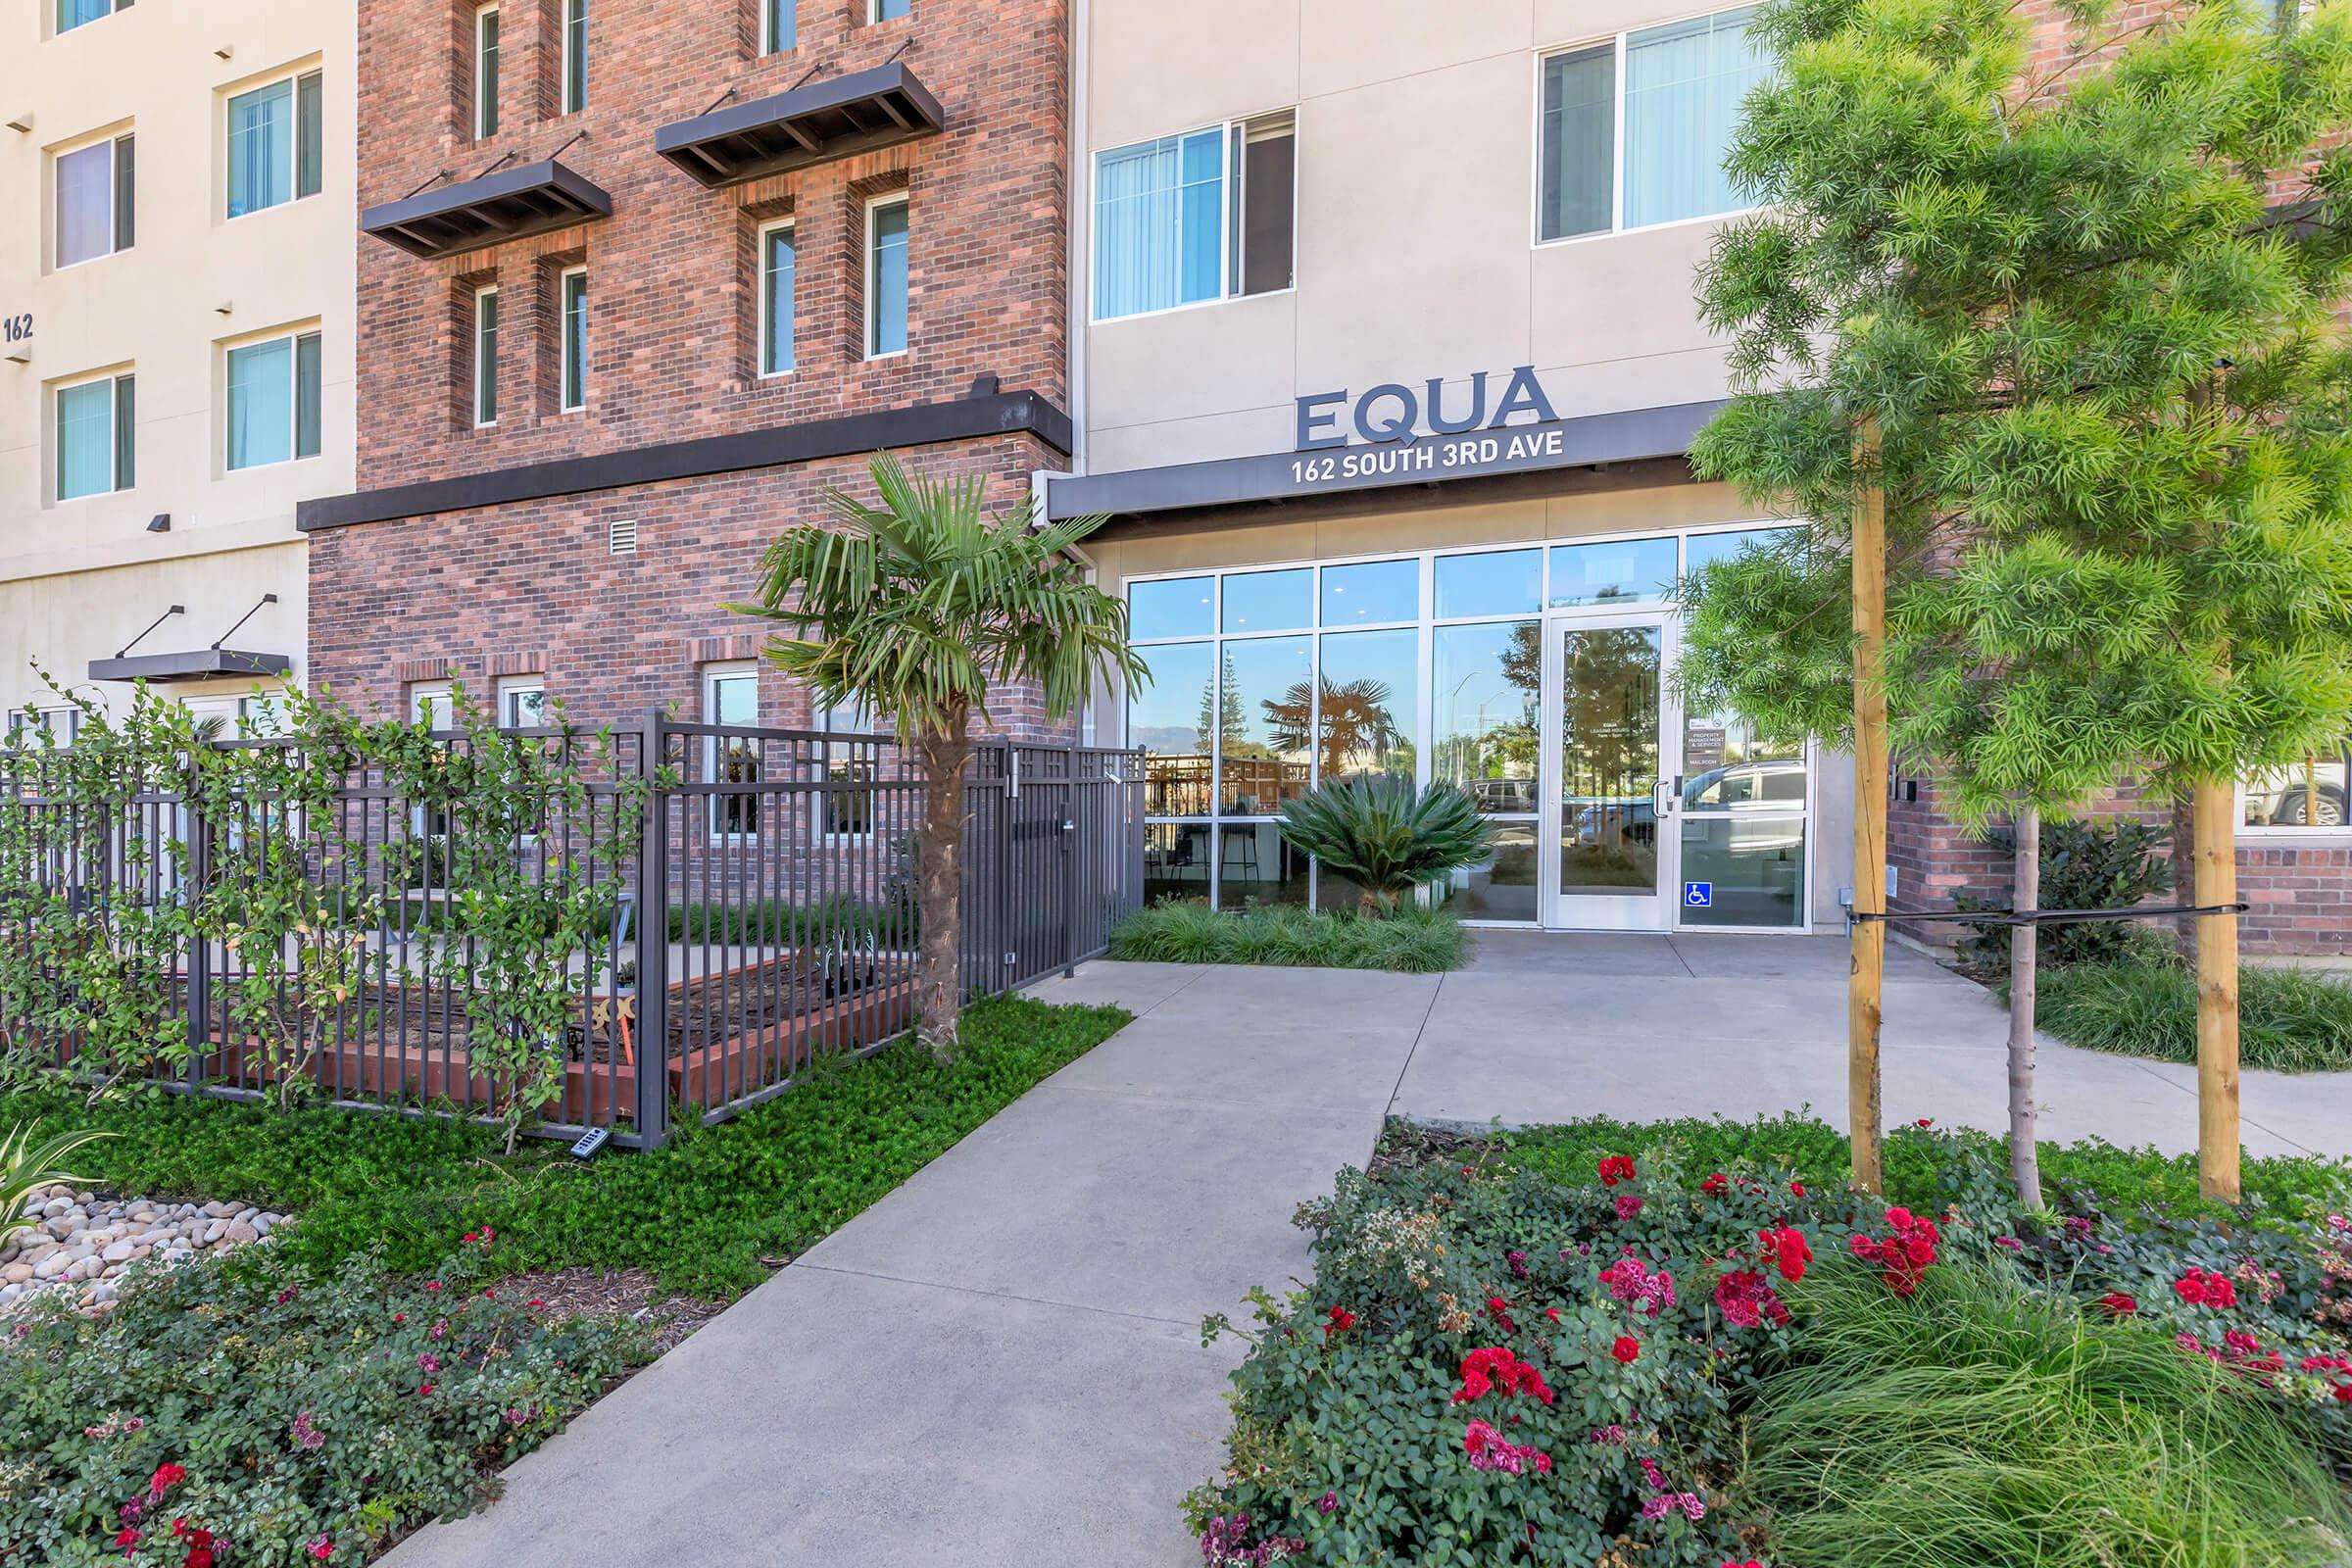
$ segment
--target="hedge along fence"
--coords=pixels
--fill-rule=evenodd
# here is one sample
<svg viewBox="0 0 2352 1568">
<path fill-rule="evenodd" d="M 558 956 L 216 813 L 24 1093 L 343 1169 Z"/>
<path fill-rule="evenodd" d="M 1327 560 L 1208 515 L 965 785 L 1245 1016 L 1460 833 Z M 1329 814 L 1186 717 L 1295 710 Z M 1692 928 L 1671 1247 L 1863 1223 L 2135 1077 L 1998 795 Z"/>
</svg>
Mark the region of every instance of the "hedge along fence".
<svg viewBox="0 0 2352 1568">
<path fill-rule="evenodd" d="M 678 723 L 658 715 L 625 729 L 573 726 L 559 703 L 548 726 L 504 729 L 459 690 L 447 729 L 368 718 L 299 692 L 274 701 L 262 737 L 220 740 L 177 705 L 139 690 L 120 716 L 85 703 L 70 749 L 38 725 L 0 757 L 0 1083 L 64 1071 L 98 1092 L 133 1080 L 289 1104 L 314 1100 L 470 1116 L 552 1136 L 605 1127 L 625 1144 L 660 1144 L 678 1107 L 710 1120 L 791 1086 L 820 1051 L 858 1049 L 901 1033 L 912 1019 L 911 849 L 922 780 L 889 738 Z M 1000 744 L 997 769 L 970 774 L 966 860 L 967 990 L 1000 990 L 1098 951 L 1141 882 L 1140 774 L 1123 754 Z M 1031 776 L 1053 775 L 1020 800 L 1021 753 L 1037 751 Z"/>
</svg>

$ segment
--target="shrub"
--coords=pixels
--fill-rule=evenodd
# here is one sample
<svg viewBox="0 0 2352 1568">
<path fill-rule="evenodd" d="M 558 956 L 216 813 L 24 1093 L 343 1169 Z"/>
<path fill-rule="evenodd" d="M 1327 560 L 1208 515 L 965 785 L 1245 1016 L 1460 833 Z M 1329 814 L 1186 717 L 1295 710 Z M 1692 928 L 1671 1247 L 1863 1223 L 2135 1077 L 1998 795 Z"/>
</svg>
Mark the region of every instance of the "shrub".
<svg viewBox="0 0 2352 1568">
<path fill-rule="evenodd" d="M 120 1136 L 81 1153 L 90 1178 L 126 1192 L 243 1200 L 298 1212 L 300 1221 L 270 1249 L 321 1270 L 370 1250 L 396 1270 L 432 1267 L 453 1233 L 491 1227 L 499 1234 L 496 1267 L 644 1266 L 674 1288 L 713 1295 L 737 1293 L 763 1278 L 760 1258 L 801 1251 L 910 1176 L 1037 1082 L 1121 1028 L 1130 1015 L 1113 1007 L 1052 1007 L 1030 999 L 984 1000 L 964 1011 L 964 1054 L 949 1068 L 906 1041 L 865 1057 L 824 1056 L 802 1085 L 728 1121 L 703 1128 L 688 1118 L 673 1143 L 650 1154 L 612 1151 L 585 1164 L 565 1158 L 561 1146 L 528 1141 L 507 1156 L 494 1131 L 459 1122 L 366 1115 L 326 1106 L 275 1113 L 256 1106 L 147 1092 L 97 1106 L 81 1119 Z M 56 1109 L 65 1102 L 54 1090 L 8 1097 L 0 1116 Z"/>
<path fill-rule="evenodd" d="M 89 1319 L 49 1301 L 24 1310 L 0 1357 L 0 1429 L 9 1435 L 0 1487 L 0 1557 L 12 1562 L 182 1566 L 206 1550 L 230 1563 L 357 1562 L 425 1518 L 466 1512 L 493 1494 L 492 1470 L 536 1446 L 644 1353 L 641 1332 L 617 1323 L 553 1318 L 515 1293 L 480 1286 L 480 1245 L 465 1248 L 429 1279 L 385 1280 L 368 1257 L 325 1273 L 293 1264 L 275 1246 L 184 1265 L 141 1264 L 108 1313 Z"/>
<path fill-rule="evenodd" d="M 1108 951 L 1113 958 L 1161 962 L 1259 964 L 1391 970 L 1411 973 L 1441 972 L 1460 967 L 1467 948 L 1467 933 L 1456 916 L 1446 910 L 1406 906 L 1384 919 L 1285 906 L 1253 906 L 1239 911 L 1213 911 L 1200 903 L 1168 900 L 1125 917 L 1113 930 Z"/>
<path fill-rule="evenodd" d="M 2134 1324 L 2086 1316 L 2067 1297 L 2031 1291 L 2014 1272 L 1997 1267 L 1931 1269 L 1913 1299 L 1895 1298 L 1852 1264 L 1826 1267 L 1788 1293 L 1805 1329 L 1783 1348 L 1792 1363 L 1760 1389 L 1745 1499 L 1770 1519 L 1774 1556 L 1822 1568 L 1979 1568 L 1989 1563 L 2099 1568 L 2118 1563 L 2315 1565 L 2337 1562 L 2352 1532 L 2352 1510 L 2303 1427 L 2250 1383 Z"/>
<path fill-rule="evenodd" d="M 2081 965 L 2050 973 L 2038 981 L 2035 1015 L 2038 1025 L 2066 1043 L 2086 1049 L 2184 1063 L 2196 1061 L 2196 980 L 2193 972 L 2170 955 L 2152 955 Z M 2352 1071 L 2352 987 L 2311 971 L 2247 967 L 2239 975 L 2240 1060 L 2243 1066 L 2292 1072 Z"/>
<path fill-rule="evenodd" d="M 2132 818 L 2070 819 L 2046 819 L 2041 826 L 2039 906 L 2046 909 L 2122 909 L 2173 891 L 2172 861 L 2161 854 L 2169 841 L 2169 831 Z M 2037 934 L 2037 968 L 2050 969 L 2078 963 L 2107 961 L 2170 949 L 2163 935 L 2140 921 L 2043 924 Z M 1961 962 L 1978 972 L 2006 976 L 2009 964 L 2009 927 L 1976 922 L 1958 950 Z M 2010 890 L 1985 894 L 1964 893 L 1955 900 L 1961 909 L 2009 911 L 2015 904 Z M 2015 855 L 2014 832 L 1997 833 L 1993 840 L 2005 855 Z"/>
<path fill-rule="evenodd" d="M 1374 774 L 1331 782 L 1284 804 L 1279 832 L 1295 848 L 1361 886 L 1361 910 L 1367 914 L 1393 911 L 1413 888 L 1484 859 L 1491 848 L 1494 834 L 1467 794 L 1449 785 L 1435 782 L 1424 790 L 1402 775 Z"/>
</svg>

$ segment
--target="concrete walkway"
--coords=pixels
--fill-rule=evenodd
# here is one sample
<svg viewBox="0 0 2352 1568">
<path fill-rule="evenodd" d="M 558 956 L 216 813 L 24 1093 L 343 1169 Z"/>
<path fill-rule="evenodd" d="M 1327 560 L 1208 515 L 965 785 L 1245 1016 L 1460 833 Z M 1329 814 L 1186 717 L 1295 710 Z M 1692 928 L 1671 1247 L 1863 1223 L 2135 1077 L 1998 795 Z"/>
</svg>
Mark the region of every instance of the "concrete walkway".
<svg viewBox="0 0 2352 1568">
<path fill-rule="evenodd" d="M 759 1564 L 985 1565 L 1063 1561 L 1174 1568 L 1200 1560 L 1177 1516 L 1179 1498 L 1221 1461 L 1225 1380 L 1240 1347 L 1200 1347 L 1200 1318 L 1304 1273 L 1307 1250 L 1291 1212 L 1367 1153 L 1387 1113 L 1475 1123 L 1813 1109 L 1843 1119 L 1844 944 L 1831 939 L 1548 937 L 1486 933 L 1470 968 L 1446 977 L 1101 962 L 1035 988 L 1050 1002 L 1119 1002 L 1138 1021 L 1036 1089 L 510 1470 L 506 1498 L 466 1521 L 428 1528 L 390 1556 L 394 1568 L 601 1568 Z M 1887 1119 L 2004 1126 L 2003 1013 L 1984 992 L 1914 954 L 1889 955 L 1886 1033 Z M 2195 1137 L 2194 1073 L 2049 1046 L 2040 1056 L 2046 1134 L 2190 1149 Z M 2323 1079 L 2245 1075 L 2246 1143 L 2255 1152 L 2352 1152 L 2352 1074 Z"/>
</svg>

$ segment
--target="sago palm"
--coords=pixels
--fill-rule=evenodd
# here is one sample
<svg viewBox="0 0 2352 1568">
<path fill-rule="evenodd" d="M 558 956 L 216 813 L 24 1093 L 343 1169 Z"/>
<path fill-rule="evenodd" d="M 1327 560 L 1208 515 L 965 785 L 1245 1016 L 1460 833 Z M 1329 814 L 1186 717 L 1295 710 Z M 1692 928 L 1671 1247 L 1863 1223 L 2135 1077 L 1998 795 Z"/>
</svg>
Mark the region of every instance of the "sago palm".
<svg viewBox="0 0 2352 1568">
<path fill-rule="evenodd" d="M 1070 548 L 1106 520 L 1099 516 L 1044 524 L 1029 495 L 1005 513 L 987 514 L 981 475 L 934 478 L 909 472 L 887 452 L 869 465 L 878 507 L 834 489 L 824 496 L 830 522 L 799 524 L 779 537 L 763 559 L 759 603 L 726 608 L 780 623 L 765 658 L 807 686 L 820 706 L 859 703 L 917 756 L 923 775 L 921 818 L 916 836 L 918 919 L 917 999 L 920 1034 L 942 1061 L 952 1059 L 958 1035 L 963 769 L 972 750 L 974 720 L 989 721 L 992 702 L 1017 686 L 1037 692 L 1049 721 L 1071 715 L 1099 676 L 1145 678 L 1148 670 L 1127 647 L 1125 606 L 1091 585 Z"/>
<path fill-rule="evenodd" d="M 1410 779 L 1390 775 L 1373 775 L 1328 783 L 1284 805 L 1279 831 L 1292 846 L 1361 885 L 1361 908 L 1366 914 L 1395 910 L 1399 899 L 1420 884 L 1484 859 L 1492 845 L 1492 832 L 1470 796 L 1450 785 L 1435 784 L 1422 791 Z"/>
</svg>

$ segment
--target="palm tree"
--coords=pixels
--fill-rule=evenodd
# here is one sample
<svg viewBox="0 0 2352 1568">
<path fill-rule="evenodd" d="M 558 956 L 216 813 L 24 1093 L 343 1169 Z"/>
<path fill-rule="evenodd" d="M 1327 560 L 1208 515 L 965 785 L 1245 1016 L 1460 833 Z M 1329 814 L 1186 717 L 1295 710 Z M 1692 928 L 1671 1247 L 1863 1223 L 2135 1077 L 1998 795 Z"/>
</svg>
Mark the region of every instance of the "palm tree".
<svg viewBox="0 0 2352 1568">
<path fill-rule="evenodd" d="M 1088 582 L 1070 548 L 1106 520 L 1099 515 L 1046 525 L 1027 495 L 1008 513 L 983 516 L 984 478 L 932 479 L 908 474 L 895 456 L 883 452 L 869 465 L 879 508 L 829 488 L 824 501 L 833 524 L 798 524 L 774 542 L 762 563 L 759 605 L 725 607 L 782 624 L 766 645 L 766 658 L 807 686 L 820 706 L 859 703 L 915 753 L 923 774 L 921 816 L 916 835 L 918 929 L 916 987 L 920 1036 L 943 1063 L 954 1058 L 960 1002 L 959 910 L 963 771 L 971 752 L 973 719 L 990 720 L 989 699 L 1010 684 L 1036 687 L 1049 720 L 1071 715 L 1099 675 L 1148 680 L 1149 670 L 1127 647 L 1125 607 Z"/>
</svg>

